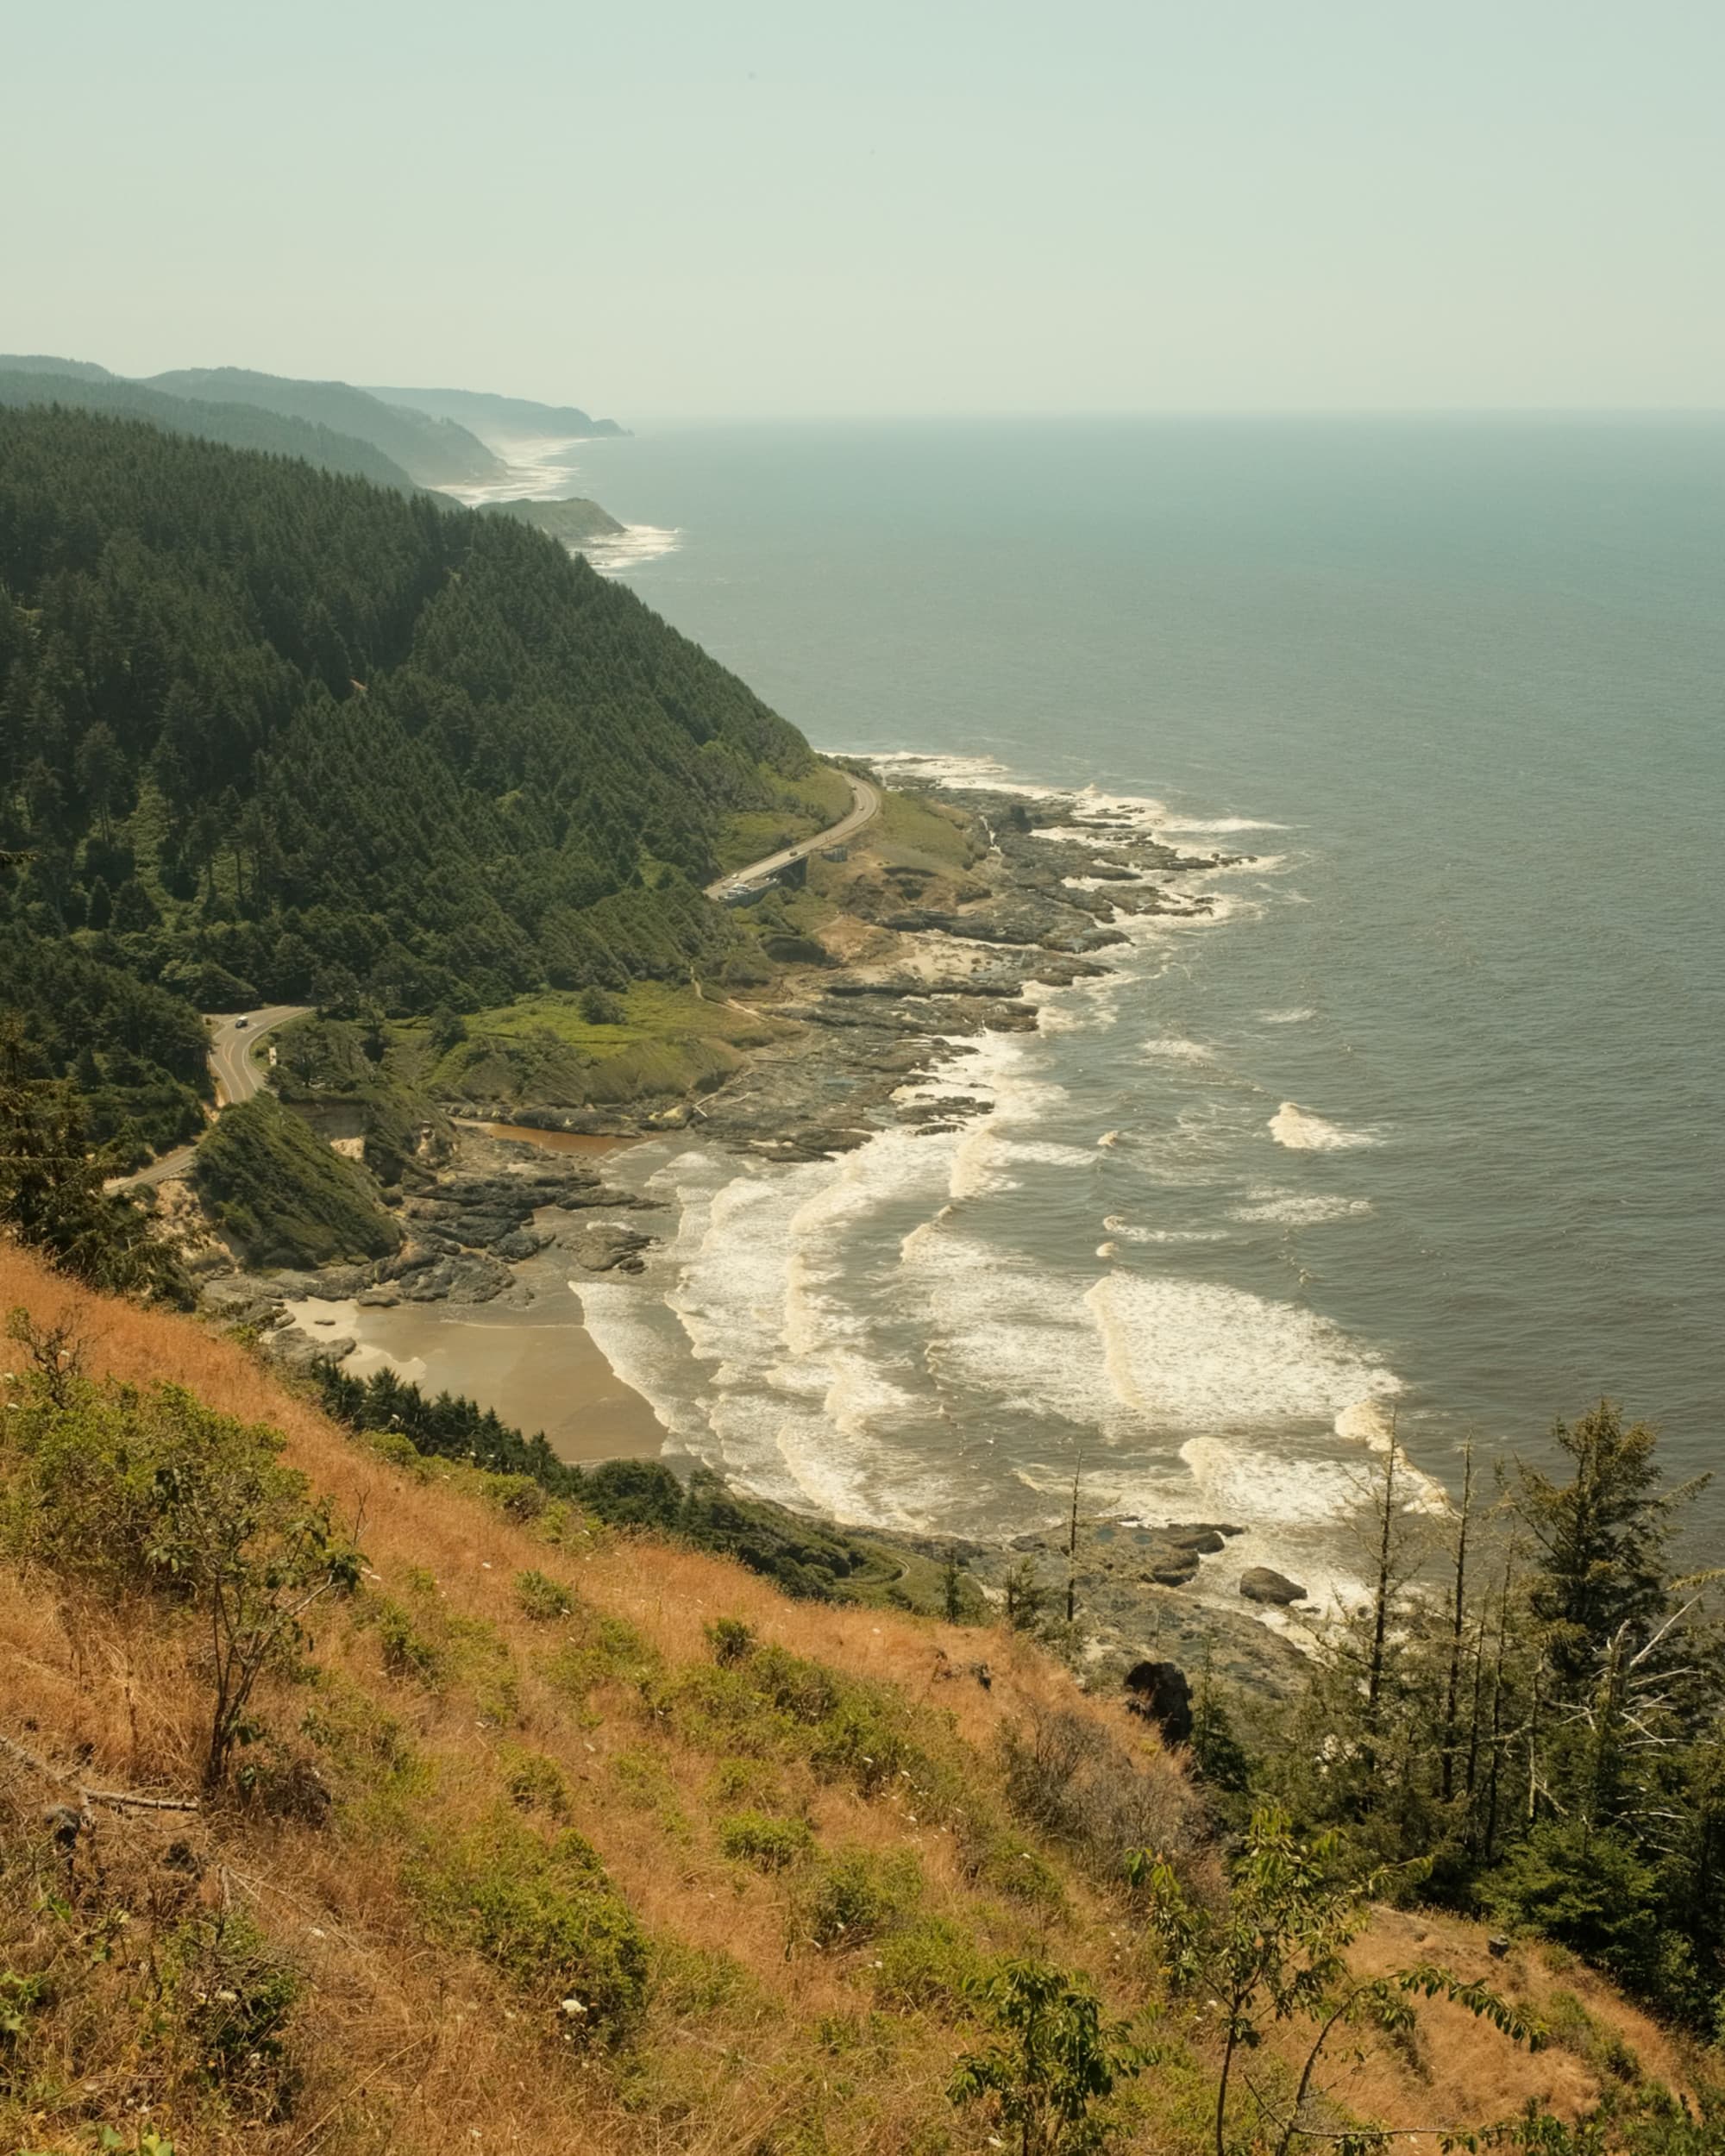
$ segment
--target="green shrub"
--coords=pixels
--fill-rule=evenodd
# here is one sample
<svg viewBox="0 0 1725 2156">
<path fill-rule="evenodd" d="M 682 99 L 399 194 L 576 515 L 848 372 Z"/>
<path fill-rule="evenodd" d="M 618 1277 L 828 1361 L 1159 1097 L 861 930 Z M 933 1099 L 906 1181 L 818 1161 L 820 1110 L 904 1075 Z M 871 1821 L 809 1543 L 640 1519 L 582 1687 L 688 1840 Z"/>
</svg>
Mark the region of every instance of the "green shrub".
<svg viewBox="0 0 1725 2156">
<path fill-rule="evenodd" d="M 480 1493 L 484 1499 L 511 1519 L 523 1522 L 537 1519 L 545 1510 L 549 1501 L 546 1492 L 530 1476 L 516 1473 L 488 1473 L 481 1478 Z"/>
<path fill-rule="evenodd" d="M 797 1935 L 823 1951 L 847 1948 L 863 1944 L 902 1921 L 916 1905 L 924 1890 L 921 1871 L 913 1856 L 902 1851 L 882 1856 L 855 1849 L 835 1857 L 821 1866 L 803 1897 L 794 1921 Z"/>
<path fill-rule="evenodd" d="M 238 1910 L 189 1919 L 171 1934 L 160 1959 L 167 2028 L 180 2032 L 194 2058 L 199 2078 L 254 2118 L 277 2121 L 290 2111 L 297 2078 L 286 2046 L 286 2028 L 303 1987 L 298 1971 L 273 1949 L 247 1913 Z"/>
<path fill-rule="evenodd" d="M 570 1615 L 574 1607 L 574 1598 L 567 1589 L 536 1569 L 518 1572 L 514 1583 L 517 1603 L 525 1615 L 536 1621 L 551 1622 Z"/>
<path fill-rule="evenodd" d="M 651 1811 L 675 1805 L 676 1786 L 661 1761 L 652 1752 L 631 1749 L 617 1753 L 610 1762 L 611 1772 L 623 1801 L 635 1810 Z"/>
<path fill-rule="evenodd" d="M 569 1814 L 569 1791 L 566 1777 L 556 1762 L 543 1753 L 505 1750 L 502 1761 L 505 1786 L 512 1802 L 522 1810 L 541 1812 L 558 1823 L 567 1820 Z"/>
<path fill-rule="evenodd" d="M 767 1873 L 786 1871 L 802 1860 L 814 1847 L 814 1835 L 806 1821 L 800 1819 L 776 1819 L 757 1811 L 745 1811 L 721 1820 L 719 1826 L 719 1846 L 726 1857 L 752 1864 Z"/>
<path fill-rule="evenodd" d="M 593 1613 L 577 1605 L 573 1614 L 577 1623 L 573 1635 L 562 1640 L 539 1664 L 546 1681 L 566 1697 L 580 1704 L 596 1686 L 611 1681 L 647 1686 L 657 1674 L 662 1664 L 656 1650 L 626 1620 Z"/>
<path fill-rule="evenodd" d="M 681 1671 L 655 1695 L 655 1708 L 670 1716 L 687 1742 L 733 1755 L 801 1759 L 823 1780 L 848 1783 L 866 1796 L 906 1776 L 921 1801 L 940 1809 L 950 1778 L 909 1733 L 913 1722 L 908 1706 L 888 1687 L 856 1680 L 775 1645 L 732 1654 L 733 1636 L 726 1633 L 727 1658 L 717 1666 L 693 1665 Z"/>
<path fill-rule="evenodd" d="M 731 1666 L 748 1658 L 756 1644 L 752 1628 L 742 1620 L 731 1618 L 720 1618 L 704 1626 L 705 1635 L 712 1647 L 715 1660 L 722 1666 Z"/>
<path fill-rule="evenodd" d="M 1059 1875 L 1041 1855 L 1010 1833 L 983 1829 L 967 1833 L 962 1851 L 964 1871 L 970 1879 L 1037 1908 L 1055 1913 L 1064 1906 L 1065 1894 Z"/>
<path fill-rule="evenodd" d="M 677 2017 L 702 2019 L 756 2002 L 757 1986 L 749 1971 L 734 1957 L 722 1951 L 696 1947 L 674 1940 L 661 1939 L 655 1941 L 652 1986 L 656 2008 Z"/>
<path fill-rule="evenodd" d="M 417 1482 L 423 1483 L 430 1481 L 433 1472 L 430 1463 L 404 1432 L 392 1430 L 365 1430 L 356 1433 L 355 1441 L 390 1464 L 407 1473 Z"/>
<path fill-rule="evenodd" d="M 1482 1883 L 1482 1897 L 1500 1922 L 1513 1927 L 1537 1930 L 1563 1943 L 1627 1984 L 1646 1990 L 1657 1984 L 1660 1943 L 1655 1878 L 1652 1868 L 1623 1833 L 1609 1830 L 1590 1833 L 1578 1821 L 1542 1822 L 1524 1845 Z"/>
<path fill-rule="evenodd" d="M 933 2013 L 948 2021 L 963 2017 L 969 1995 L 986 1976 L 988 1964 L 970 1935 L 946 1918 L 928 1916 L 913 1921 L 880 1940 L 873 1986 L 877 2004 L 901 2010 Z"/>
<path fill-rule="evenodd" d="M 757 1759 L 743 1758 L 723 1759 L 714 1771 L 706 1790 L 706 1802 L 715 1812 L 739 1803 L 762 1811 L 778 1812 L 786 1808 L 788 1801 L 784 1786 L 768 1764 Z"/>
<path fill-rule="evenodd" d="M 414 1754 L 399 1722 L 357 1685 L 327 1672 L 319 1672 L 315 1681 L 318 1696 L 301 1718 L 300 1733 L 344 1771 L 363 1773 L 376 1767 L 392 1774 L 411 1764 Z"/>
<path fill-rule="evenodd" d="M 384 1668 L 391 1677 L 415 1680 L 433 1689 L 440 1688 L 448 1677 L 448 1658 L 442 1649 L 422 1631 L 406 1609 L 389 1597 L 379 1597 L 373 1618 L 378 1630 Z"/>
<path fill-rule="evenodd" d="M 547 1839 L 504 1811 L 473 1830 L 444 1841 L 411 1872 L 409 1882 L 435 1934 L 478 1952 L 497 1967 L 523 1996 L 560 2017 L 566 2037 L 577 2043 L 616 2039 L 634 2025 L 645 2004 L 649 1959 L 647 1938 L 584 1837 L 567 1828 Z"/>
<path fill-rule="evenodd" d="M 379 1202 L 376 1186 L 362 1168 L 336 1153 L 303 1119 L 268 1094 L 260 1094 L 229 1109 L 199 1144 L 191 1176 L 202 1200 L 250 1263 L 268 1266 L 315 1266 L 342 1258 L 376 1258 L 395 1250 L 401 1231 Z"/>
</svg>

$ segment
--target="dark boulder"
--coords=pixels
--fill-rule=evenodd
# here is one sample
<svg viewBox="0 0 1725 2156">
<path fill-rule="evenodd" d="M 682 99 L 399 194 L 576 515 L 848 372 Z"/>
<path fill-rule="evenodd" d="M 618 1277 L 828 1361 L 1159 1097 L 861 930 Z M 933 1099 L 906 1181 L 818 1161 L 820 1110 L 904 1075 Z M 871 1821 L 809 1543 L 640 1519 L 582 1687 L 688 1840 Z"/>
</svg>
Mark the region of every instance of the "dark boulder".
<svg viewBox="0 0 1725 2156">
<path fill-rule="evenodd" d="M 1193 1727 L 1190 1684 L 1183 1670 L 1174 1662 L 1145 1660 L 1136 1664 L 1125 1677 L 1129 1710 L 1157 1725 L 1166 1743 L 1174 1745 L 1189 1742 Z"/>
<path fill-rule="evenodd" d="M 1259 1566 L 1248 1569 L 1242 1576 L 1239 1583 L 1239 1593 L 1247 1599 L 1266 1606 L 1284 1607 L 1304 1601 L 1307 1592 L 1305 1588 L 1270 1568 Z"/>
</svg>

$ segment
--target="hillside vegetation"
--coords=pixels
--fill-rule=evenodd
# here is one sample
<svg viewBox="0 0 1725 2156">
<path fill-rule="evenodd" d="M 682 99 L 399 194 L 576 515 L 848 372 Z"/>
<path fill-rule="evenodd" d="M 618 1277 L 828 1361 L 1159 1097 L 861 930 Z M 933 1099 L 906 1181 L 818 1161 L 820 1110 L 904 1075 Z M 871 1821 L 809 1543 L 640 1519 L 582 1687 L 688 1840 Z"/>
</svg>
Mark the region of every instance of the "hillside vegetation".
<svg viewBox="0 0 1725 2156">
<path fill-rule="evenodd" d="M 1703 2151 L 1702 2130 L 1657 2089 L 1688 2071 L 1654 2029 L 1586 1974 L 1523 1947 L 1496 1961 L 1465 1926 L 1367 1913 L 1320 1889 L 1284 1824 L 1258 1822 L 1251 1873 L 1214 1842 L 1202 1793 L 1145 1724 L 1091 1699 L 1021 1636 L 791 1601 L 722 1561 L 599 1524 L 524 1479 L 420 1457 L 399 1434 L 352 1440 L 198 1323 L 99 1299 L 0 1250 L 0 1301 L 22 1307 L 0 1441 L 0 2142 L 24 2151 L 366 2152 L 458 2146 L 533 2152 L 840 2152 L 1214 2148 L 1226 2036 L 1214 1991 L 1189 1986 L 1228 1908 L 1251 1952 L 1314 1973 L 1278 2010 L 1260 1983 L 1229 1996 L 1256 2033 L 1220 2122 L 1228 2147 L 1265 2148 L 1336 1990 L 1386 2011 L 1357 2015 L 1297 2115 L 1302 2151 L 1376 2123 L 1445 2128 L 1549 2102 L 1554 2116 L 1506 2134 L 1504 2147 Z M 1163 1860 L 1141 1889 L 1126 1880 L 1132 1848 Z M 1284 1920 L 1303 1908 L 1330 1926 L 1298 1943 Z M 1601 2131 L 1584 2143 L 1563 2123 L 1586 2113 Z"/>
<path fill-rule="evenodd" d="M 500 479 L 505 468 L 490 449 L 456 422 L 387 403 L 367 392 L 340 381 L 312 381 L 279 377 L 234 367 L 172 370 L 148 379 L 146 387 L 208 403 L 244 404 L 315 424 L 371 444 L 425 486 Z"/>
<path fill-rule="evenodd" d="M 369 442 L 340 433 L 327 425 L 243 404 L 208 401 L 188 396 L 172 395 L 95 370 L 76 376 L 66 371 L 76 363 L 42 360 L 39 367 L 24 367 L 0 359 L 0 405 L 58 404 L 147 423 L 161 429 L 235 448 L 302 459 L 317 468 L 358 477 L 406 492 L 416 492 L 416 483 L 404 468 Z"/>
<path fill-rule="evenodd" d="M 104 1120 L 160 1146 L 184 1132 L 200 1081 L 189 1056 L 191 1011 L 276 999 L 396 1015 L 504 1006 L 525 991 L 679 975 L 721 951 L 736 932 L 700 896 L 734 817 L 782 802 L 818 768 L 800 735 L 635 599 L 513 518 L 457 511 L 345 479 L 72 411 L 0 411 L 0 947 L 47 1075 L 65 1076 L 82 1050 L 94 1061 L 81 1075 Z M 69 1029 L 53 1012 L 71 968 L 90 1024 Z"/>
<path fill-rule="evenodd" d="M 625 528 L 597 503 L 586 498 L 575 497 L 555 501 L 519 500 L 488 505 L 488 513 L 513 517 L 568 545 L 622 533 Z"/>
<path fill-rule="evenodd" d="M 191 1179 L 209 1214 L 247 1263 L 267 1267 L 314 1267 L 345 1259 L 357 1260 L 383 1257 L 397 1248 L 401 1232 L 378 1202 L 373 1181 L 358 1164 L 337 1154 L 298 1115 L 266 1093 L 228 1108 L 198 1146 Z"/>
</svg>

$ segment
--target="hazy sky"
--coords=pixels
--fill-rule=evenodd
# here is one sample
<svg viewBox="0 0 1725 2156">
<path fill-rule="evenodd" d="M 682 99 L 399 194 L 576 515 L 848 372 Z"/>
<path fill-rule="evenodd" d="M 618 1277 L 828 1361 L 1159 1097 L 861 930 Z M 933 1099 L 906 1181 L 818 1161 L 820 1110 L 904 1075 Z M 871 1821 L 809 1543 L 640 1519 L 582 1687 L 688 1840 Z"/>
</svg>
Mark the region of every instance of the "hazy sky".
<svg viewBox="0 0 1725 2156">
<path fill-rule="evenodd" d="M 630 421 L 652 416 L 1495 406 L 1716 406 L 1725 403 L 1725 5 L 1709 0 L 1165 0 L 834 4 L 820 0 L 492 0 L 458 9 L 423 0 L 74 0 L 7 11 L 0 346 L 96 358 L 125 373 L 224 361 L 365 382 L 464 385 L 580 402 Z"/>
</svg>

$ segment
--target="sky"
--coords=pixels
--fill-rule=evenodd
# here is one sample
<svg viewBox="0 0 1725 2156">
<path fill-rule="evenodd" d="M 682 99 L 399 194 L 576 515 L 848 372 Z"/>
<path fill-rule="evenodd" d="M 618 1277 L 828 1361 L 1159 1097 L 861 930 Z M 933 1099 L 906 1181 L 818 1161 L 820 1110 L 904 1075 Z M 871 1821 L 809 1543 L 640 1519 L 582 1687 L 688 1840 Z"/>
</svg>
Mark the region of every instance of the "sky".
<svg viewBox="0 0 1725 2156">
<path fill-rule="evenodd" d="M 883 0 L 842 7 L 819 0 L 494 0 L 458 9 L 419 0 L 81 0 L 9 11 L 1 161 L 0 348 L 97 359 L 126 374 L 220 362 L 368 383 L 479 387 L 580 404 L 631 423 L 682 417 L 1548 408 L 1678 409 L 1725 405 L 1724 9 L 1715 0 Z"/>
</svg>

